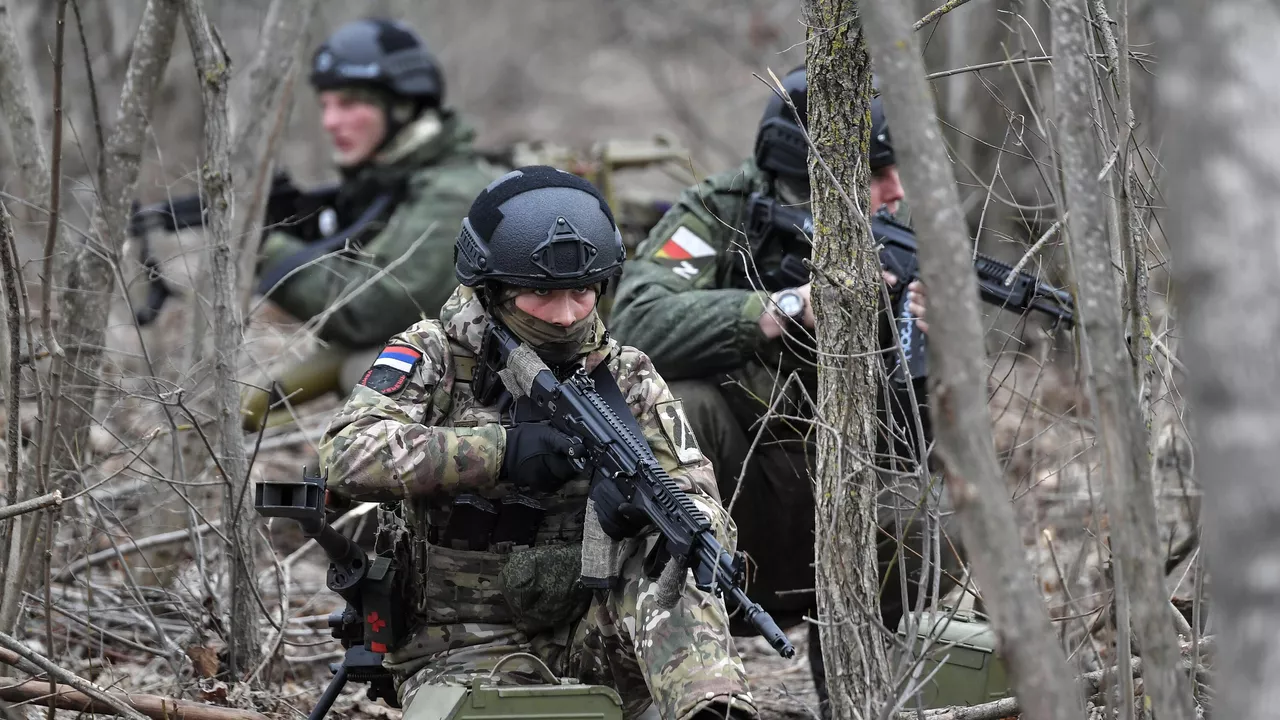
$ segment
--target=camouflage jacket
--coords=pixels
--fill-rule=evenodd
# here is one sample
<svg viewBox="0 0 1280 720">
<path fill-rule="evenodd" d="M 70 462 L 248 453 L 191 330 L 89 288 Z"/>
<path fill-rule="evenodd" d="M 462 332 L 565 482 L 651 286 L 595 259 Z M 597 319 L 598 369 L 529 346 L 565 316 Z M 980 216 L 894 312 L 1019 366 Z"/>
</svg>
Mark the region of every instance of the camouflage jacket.
<svg viewBox="0 0 1280 720">
<path fill-rule="evenodd" d="M 293 316 L 306 321 L 329 312 L 317 329 L 321 339 L 351 348 L 375 347 L 422 318 L 435 316 L 456 284 L 451 254 L 459 227 L 473 200 L 501 171 L 480 158 L 473 148 L 474 131 L 457 115 L 447 112 L 439 116 L 427 115 L 403 129 L 391 146 L 345 180 L 336 201 L 340 227 L 353 223 L 376 197 L 387 192 L 395 199 L 392 208 L 351 241 L 348 250 L 305 265 L 282 281 L 269 297 Z M 279 230 L 265 238 L 261 268 L 267 269 L 306 248 L 302 240 Z"/>
<path fill-rule="evenodd" d="M 798 370 L 801 380 L 811 388 L 817 383 L 814 367 L 789 350 L 785 339 L 766 340 L 758 325 L 768 294 L 753 288 L 751 279 L 781 263 L 781 253 L 752 256 L 745 233 L 747 201 L 753 191 L 771 195 L 775 192 L 772 180 L 749 160 L 735 170 L 711 176 L 684 191 L 636 251 L 635 259 L 626 263 L 612 311 L 611 327 L 621 342 L 640 348 L 649 355 L 658 371 L 669 380 L 730 376 L 744 392 L 734 393 L 735 411 L 747 425 L 762 413 L 776 389 L 778 370 Z"/>
<path fill-rule="evenodd" d="M 474 493 L 497 503 L 518 489 L 501 475 L 506 436 L 505 419 L 497 407 L 480 405 L 471 393 L 471 368 L 487 327 L 488 315 L 469 288 L 459 287 L 444 307 L 439 321 L 422 321 L 393 337 L 388 344 L 420 356 L 401 383 L 383 393 L 359 384 L 327 430 L 320 447 L 322 467 L 328 472 L 328 487 L 339 496 L 359 501 L 400 502 L 415 541 L 417 571 L 428 587 L 419 598 L 427 622 L 503 622 L 506 613 L 494 581 L 504 554 L 516 548 L 492 545 L 488 552 L 453 553 L 438 545 L 439 531 L 447 524 L 453 501 L 460 493 Z M 711 465 L 677 424 L 685 421 L 680 406 L 642 352 L 616 344 L 600 324 L 579 358 L 589 372 L 600 363 L 607 363 L 659 462 L 682 489 L 718 509 L 719 498 Z M 547 511 L 537 530 L 536 546 L 581 542 L 589 480 L 585 476 L 565 484 L 558 492 L 536 497 Z"/>
</svg>

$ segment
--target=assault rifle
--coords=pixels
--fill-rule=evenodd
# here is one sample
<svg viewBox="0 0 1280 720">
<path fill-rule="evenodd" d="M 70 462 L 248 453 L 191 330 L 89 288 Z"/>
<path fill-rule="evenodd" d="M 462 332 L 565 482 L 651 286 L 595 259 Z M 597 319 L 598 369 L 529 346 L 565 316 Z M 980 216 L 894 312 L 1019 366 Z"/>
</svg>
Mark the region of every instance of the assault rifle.
<svg viewBox="0 0 1280 720">
<path fill-rule="evenodd" d="M 390 558 L 376 557 L 372 562 L 357 544 L 328 525 L 325 518 L 325 478 L 304 471 L 301 482 L 258 482 L 255 487 L 255 509 L 262 516 L 294 519 L 301 526 L 305 537 L 315 539 L 330 560 L 326 586 L 346 601 L 346 608 L 329 614 L 328 623 L 334 637 L 340 640 L 346 651 L 342 662 L 330 667 L 336 673 L 307 720 L 322 720 L 349 680 L 369 684 L 367 695 L 373 702 L 380 698 L 393 707 L 400 708 L 392 676 L 382 665 L 383 654 L 395 648 L 407 633 L 407 619 L 397 592 L 396 566 Z"/>
<path fill-rule="evenodd" d="M 135 313 L 138 324 L 144 326 L 153 322 L 167 298 L 175 293 L 165 282 L 160 273 L 159 262 L 150 251 L 148 234 L 153 231 L 173 233 L 181 230 L 204 227 L 206 217 L 200 193 L 172 198 L 168 201 L 144 206 L 134 203 L 128 228 L 129 235 L 138 244 L 140 260 L 147 272 L 147 297 L 142 307 L 137 308 Z M 281 171 L 274 174 L 266 205 L 264 228 L 284 230 L 310 243 L 325 237 L 335 231 L 336 221 L 332 209 L 339 185 L 326 185 L 305 192 L 294 186 L 287 172 Z"/>
<path fill-rule="evenodd" d="M 895 353 L 891 355 L 891 377 L 898 383 L 927 376 L 926 335 L 920 331 L 908 306 L 905 289 L 919 274 L 916 237 L 912 230 L 895 219 L 885 207 L 873 214 L 871 225 L 873 237 L 879 247 L 882 266 L 900 278 L 891 295 L 897 335 L 907 362 L 904 367 Z M 770 292 L 807 283 L 810 278 L 804 259 L 808 258 L 813 227 L 812 214 L 800 208 L 787 206 L 760 193 L 753 193 L 749 198 L 747 212 L 747 235 L 753 254 L 758 257 L 769 243 L 779 242 L 785 251 L 778 269 L 761 275 L 761 284 Z M 1055 326 L 1074 327 L 1074 309 L 1071 294 L 1041 282 L 1033 276 L 983 254 L 975 253 L 974 265 L 981 299 L 990 304 L 1016 312 L 1037 311 L 1052 318 Z"/>
<path fill-rule="evenodd" d="M 659 604 L 674 604 L 689 569 L 698 589 L 726 596 L 731 606 L 741 608 L 749 622 L 783 657 L 792 658 L 795 648 L 763 607 L 749 599 L 741 586 L 745 570 L 742 553 L 731 555 L 718 544 L 708 519 L 659 465 L 613 380 L 599 386 L 583 368 L 561 382 L 539 358 L 500 323 L 493 321 L 482 348 L 483 372 L 494 378 L 501 376 L 511 394 L 527 395 L 538 412 L 544 413 L 552 426 L 575 440 L 574 464 L 592 475 L 593 498 L 598 484 L 608 484 L 603 490 L 630 503 L 650 521 L 663 536 L 666 549 L 679 570 L 675 587 L 659 585 Z"/>
</svg>

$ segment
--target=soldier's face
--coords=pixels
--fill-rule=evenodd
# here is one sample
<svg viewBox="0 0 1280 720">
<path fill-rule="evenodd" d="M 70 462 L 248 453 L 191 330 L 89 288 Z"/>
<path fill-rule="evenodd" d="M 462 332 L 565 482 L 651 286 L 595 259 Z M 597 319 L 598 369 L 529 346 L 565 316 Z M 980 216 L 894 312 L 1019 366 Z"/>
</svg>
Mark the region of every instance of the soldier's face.
<svg viewBox="0 0 1280 720">
<path fill-rule="evenodd" d="M 370 158 L 381 143 L 386 132 L 386 118 L 383 109 L 376 105 L 360 100 L 341 90 L 323 91 L 318 96 L 322 114 L 322 123 L 334 146 L 337 165 L 344 167 L 359 165 Z"/>
<path fill-rule="evenodd" d="M 905 196 L 896 165 L 889 165 L 873 172 L 870 185 L 870 208 L 873 213 L 883 206 L 888 206 L 890 213 L 896 213 L 900 202 Z"/>
<path fill-rule="evenodd" d="M 534 317 L 549 323 L 563 327 L 567 327 L 585 318 L 594 310 L 596 302 L 596 289 L 592 288 L 581 288 L 549 290 L 541 289 L 527 289 L 515 297 L 515 304 L 518 309 Z"/>
</svg>

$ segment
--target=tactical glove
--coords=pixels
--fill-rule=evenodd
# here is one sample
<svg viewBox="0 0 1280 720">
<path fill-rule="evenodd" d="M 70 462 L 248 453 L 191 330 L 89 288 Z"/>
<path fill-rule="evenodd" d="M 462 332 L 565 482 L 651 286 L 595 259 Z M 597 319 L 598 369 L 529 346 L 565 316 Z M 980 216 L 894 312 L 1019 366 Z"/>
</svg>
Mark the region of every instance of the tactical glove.
<svg viewBox="0 0 1280 720">
<path fill-rule="evenodd" d="M 507 430 L 505 455 L 503 461 L 503 477 L 521 487 L 541 492 L 553 492 L 580 473 L 571 460 L 571 454 L 575 453 L 580 459 L 582 451 L 581 444 L 545 423 L 528 422 L 518 424 Z"/>
<path fill-rule="evenodd" d="M 601 529 L 613 540 L 618 541 L 639 535 L 649 522 L 648 518 L 640 508 L 626 500 L 616 484 L 607 480 L 595 482 L 588 495 L 594 503 Z"/>
</svg>

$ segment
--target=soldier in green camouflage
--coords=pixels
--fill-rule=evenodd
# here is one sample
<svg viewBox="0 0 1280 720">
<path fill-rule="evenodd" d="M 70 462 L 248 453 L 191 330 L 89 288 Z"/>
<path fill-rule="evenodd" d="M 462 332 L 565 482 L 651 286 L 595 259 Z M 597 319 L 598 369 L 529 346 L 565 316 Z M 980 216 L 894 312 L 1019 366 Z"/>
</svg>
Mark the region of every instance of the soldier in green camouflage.
<svg viewBox="0 0 1280 720">
<path fill-rule="evenodd" d="M 816 396 L 815 357 L 792 338 L 812 337 L 813 318 L 807 274 L 802 262 L 787 266 L 788 255 L 808 258 L 808 246 L 756 245 L 747 230 L 750 199 L 754 192 L 791 206 L 809 204 L 807 143 L 800 131 L 807 108 L 807 81 L 802 67 L 782 80 L 799 117 L 778 96 L 771 99 L 762 120 L 754 156 L 735 170 L 712 176 L 686 191 L 651 232 L 623 273 L 610 322 L 619 340 L 645 350 L 684 403 L 700 445 L 715 466 L 720 491 L 739 529 L 739 546 L 755 563 L 748 575 L 748 592 L 785 627 L 816 611 L 814 560 L 814 498 L 810 473 L 815 461 L 812 428 L 803 420 L 813 415 L 807 399 Z M 920 576 L 920 522 L 900 531 L 902 517 L 918 517 L 919 492 L 904 486 L 901 475 L 885 472 L 880 512 L 881 616 L 888 630 L 895 631 L 904 609 L 912 606 Z M 895 210 L 903 195 L 879 99 L 872 104 L 871 205 Z M 943 592 L 954 585 L 958 565 L 954 546 L 943 534 Z M 821 696 L 825 688 L 815 626 L 811 625 L 810 654 Z M 925 289 L 916 282 L 908 288 L 916 318 L 925 314 Z M 899 572 L 905 564 L 909 574 L 907 598 L 900 590 Z M 893 347 L 886 321 L 881 345 Z M 908 453 L 911 443 L 895 443 L 897 452 Z M 882 459 L 891 453 L 884 445 L 876 450 Z"/>
<path fill-rule="evenodd" d="M 544 165 L 511 171 L 480 193 L 464 220 L 457 242 L 456 271 L 461 283 L 435 320 L 421 321 L 390 340 L 325 433 L 320 452 L 335 497 L 398 505 L 381 530 L 385 546 L 399 548 L 415 579 L 407 599 L 416 615 L 412 634 L 386 656 L 385 664 L 396 676 L 406 719 L 435 717 L 442 692 L 489 671 L 505 657 L 500 674 L 513 682 L 535 681 L 538 669 L 529 652 L 558 674 L 617 689 L 629 718 L 654 703 L 663 718 L 748 718 L 757 716 L 722 599 L 698 590 L 689 578 L 674 609 L 662 610 L 655 593 L 659 536 L 623 505 L 594 503 L 602 527 L 624 528 L 619 567 L 609 589 L 588 591 L 580 580 L 586 503 L 593 486 L 569 460 L 572 442 L 538 417 L 527 396 L 515 401 L 483 357 L 488 328 L 500 321 L 558 374 L 604 367 L 621 392 L 660 464 L 709 518 L 726 549 L 733 549 L 736 531 L 719 501 L 712 468 L 691 437 L 683 410 L 643 352 L 617 344 L 604 328 L 594 305 L 604 282 L 619 272 L 626 251 L 604 197 L 587 181 Z"/>
<path fill-rule="evenodd" d="M 296 318 L 313 322 L 319 338 L 331 346 L 326 355 L 344 356 L 354 351 L 355 374 L 346 372 L 347 379 L 303 377 L 304 386 L 328 381 L 345 394 L 385 340 L 423 317 L 434 317 L 455 286 L 451 260 L 454 231 L 475 195 L 502 172 L 482 159 L 473 148 L 474 131 L 460 114 L 444 105 L 445 85 L 438 64 L 417 34 L 401 22 L 367 18 L 340 27 L 315 51 L 310 79 L 320 104 L 323 126 L 330 136 L 343 178 L 324 239 L 308 243 L 282 230 L 268 233 L 262 247 L 258 290 Z M 265 409 L 266 395 L 246 397 L 247 426 L 255 426 Z M 313 358 L 300 369 L 343 366 L 327 357 Z"/>
</svg>

